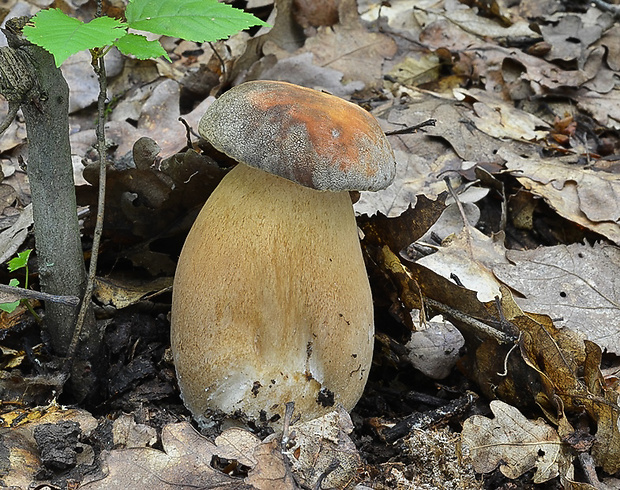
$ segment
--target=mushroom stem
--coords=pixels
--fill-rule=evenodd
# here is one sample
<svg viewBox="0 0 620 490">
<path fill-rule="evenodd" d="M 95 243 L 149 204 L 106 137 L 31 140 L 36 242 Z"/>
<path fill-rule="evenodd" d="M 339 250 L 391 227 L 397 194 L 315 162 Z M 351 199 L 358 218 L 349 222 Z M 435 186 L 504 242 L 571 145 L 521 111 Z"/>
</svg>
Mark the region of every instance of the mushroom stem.
<svg viewBox="0 0 620 490">
<path fill-rule="evenodd" d="M 306 420 L 325 414 L 336 401 L 350 411 L 360 397 L 365 385 L 372 356 L 374 328 L 371 292 L 359 243 L 355 217 L 348 192 L 326 192 L 314 190 L 240 163 L 222 181 L 207 201 L 189 234 L 179 260 L 174 282 L 171 341 L 180 389 L 185 404 L 200 422 L 211 409 L 230 414 L 240 410 L 253 419 L 283 416 L 286 402 L 295 401 L 295 410 Z"/>
</svg>

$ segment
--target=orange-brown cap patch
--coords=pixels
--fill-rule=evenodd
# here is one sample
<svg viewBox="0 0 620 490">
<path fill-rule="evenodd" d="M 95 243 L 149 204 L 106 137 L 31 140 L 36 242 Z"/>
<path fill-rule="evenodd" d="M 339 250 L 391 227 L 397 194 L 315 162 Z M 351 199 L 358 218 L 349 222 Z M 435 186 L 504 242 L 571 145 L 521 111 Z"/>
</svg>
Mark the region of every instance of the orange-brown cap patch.
<svg viewBox="0 0 620 490">
<path fill-rule="evenodd" d="M 239 161 L 297 182 L 308 187 L 323 190 L 376 190 L 386 187 L 393 179 L 395 170 L 394 157 L 388 142 L 374 117 L 358 106 L 334 96 L 283 82 L 259 81 L 245 83 L 228 91 L 209 108 L 200 123 L 199 130 L 215 147 Z"/>
</svg>

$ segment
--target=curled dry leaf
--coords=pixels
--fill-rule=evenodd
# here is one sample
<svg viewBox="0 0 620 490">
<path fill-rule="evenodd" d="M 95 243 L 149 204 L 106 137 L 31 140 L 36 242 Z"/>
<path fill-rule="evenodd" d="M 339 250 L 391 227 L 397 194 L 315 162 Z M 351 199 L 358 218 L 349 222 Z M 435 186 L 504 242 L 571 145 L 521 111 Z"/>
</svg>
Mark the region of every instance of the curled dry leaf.
<svg viewBox="0 0 620 490">
<path fill-rule="evenodd" d="M 506 287 L 502 287 L 501 307 L 506 318 L 519 332 L 519 346 L 522 360 L 539 375 L 540 391 L 533 393 L 537 404 L 543 409 L 550 420 L 555 421 L 557 414 L 569 413 L 578 414 L 585 412 L 596 425 L 595 438 L 591 453 L 597 466 L 601 466 L 607 473 L 612 474 L 620 470 L 620 407 L 618 403 L 618 393 L 605 386 L 600 370 L 602 355 L 600 347 L 569 330 L 556 328 L 547 316 L 523 312 L 517 305 Z"/>
<path fill-rule="evenodd" d="M 281 450 L 280 438 L 271 436 L 255 448 L 253 455 L 256 460 L 256 464 L 250 471 L 245 481 L 252 486 L 253 489 L 262 490 L 298 490 L 299 488 L 293 477 L 289 466 L 285 460 Z"/>
<path fill-rule="evenodd" d="M 157 432 L 155 428 L 144 424 L 136 423 L 133 415 L 123 413 L 114 421 L 112 430 L 113 442 L 115 447 L 120 447 L 125 448 L 153 446 L 157 441 Z"/>
<path fill-rule="evenodd" d="M 104 305 L 112 305 L 118 309 L 124 308 L 137 303 L 146 296 L 151 297 L 170 290 L 172 283 L 172 277 L 161 277 L 151 281 L 141 282 L 130 281 L 110 278 L 96 278 L 94 293 L 97 300 Z"/>
<path fill-rule="evenodd" d="M 593 170 L 573 165 L 577 157 L 543 158 L 533 155 L 529 157 L 520 156 L 506 148 L 501 148 L 498 153 L 505 161 L 506 168 L 519 172 L 515 175 L 520 183 L 531 192 L 542 197 L 563 217 L 602 235 L 620 245 L 620 181 L 616 174 Z"/>
<path fill-rule="evenodd" d="M 230 428 L 225 431 L 214 440 L 217 446 L 217 455 L 221 458 L 231 460 L 236 460 L 241 464 L 250 467 L 254 467 L 257 463 L 257 459 L 253 454 L 256 447 L 261 443 L 260 439 L 248 431 L 240 428 Z"/>
<path fill-rule="evenodd" d="M 460 350 L 464 344 L 464 338 L 457 329 L 448 322 L 443 322 L 432 319 L 425 327 L 413 332 L 409 341 L 406 346 L 409 350 L 408 359 L 416 369 L 433 379 L 442 379 L 447 377 L 452 371 L 460 355 Z"/>
<path fill-rule="evenodd" d="M 476 116 L 472 115 L 472 120 L 478 129 L 495 138 L 509 138 L 515 140 L 528 140 L 535 141 L 543 139 L 547 134 L 547 123 L 534 115 L 523 110 L 517 108 L 512 104 L 490 96 L 487 92 L 477 89 L 459 89 L 454 90 L 455 97 L 460 100 L 468 96 L 477 101 L 472 105 Z"/>
<path fill-rule="evenodd" d="M 609 13 L 603 13 L 598 9 L 592 8 L 584 15 L 566 15 L 560 18 L 559 22 L 540 26 L 540 30 L 544 38 L 551 46 L 550 52 L 546 55 L 546 59 L 551 60 L 557 59 L 566 61 L 577 60 L 583 62 L 584 52 L 590 45 L 599 40 L 603 32 L 613 25 L 613 16 Z"/>
<path fill-rule="evenodd" d="M 248 431 L 238 428 L 226 429 L 213 443 L 201 435 L 187 422 L 169 424 L 162 429 L 161 440 L 163 451 L 148 447 L 152 442 L 151 433 L 143 433 L 144 427 L 134 423 L 130 415 L 117 420 L 114 427 L 115 441 L 126 444 L 126 448 L 113 450 L 104 454 L 103 474 L 87 482 L 81 487 L 90 490 L 117 488 L 130 488 L 135 490 L 199 488 L 241 490 L 293 490 L 297 489 L 289 467 L 282 454 L 279 437 L 270 437 L 263 442 Z M 224 460 L 235 461 L 250 469 L 245 479 L 220 472 L 210 465 L 215 456 Z"/>
</svg>

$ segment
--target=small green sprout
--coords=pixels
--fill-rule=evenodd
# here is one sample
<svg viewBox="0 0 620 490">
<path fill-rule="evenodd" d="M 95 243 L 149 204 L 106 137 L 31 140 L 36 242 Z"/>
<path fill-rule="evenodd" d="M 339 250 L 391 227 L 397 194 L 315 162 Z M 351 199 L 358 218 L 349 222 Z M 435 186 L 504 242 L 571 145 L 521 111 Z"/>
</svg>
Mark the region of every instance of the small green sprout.
<svg viewBox="0 0 620 490">
<path fill-rule="evenodd" d="M 9 261 L 7 267 L 10 273 L 20 269 L 25 269 L 25 281 L 24 288 L 28 290 L 29 273 L 28 262 L 32 249 L 28 249 L 20 252 L 15 257 Z M 36 313 L 32 307 L 28 299 L 22 299 L 11 302 L 0 303 L 0 310 L 11 314 L 22 303 L 39 322 L 40 318 Z M 19 286 L 19 281 L 14 278 L 9 281 L 9 286 L 15 287 Z"/>
</svg>

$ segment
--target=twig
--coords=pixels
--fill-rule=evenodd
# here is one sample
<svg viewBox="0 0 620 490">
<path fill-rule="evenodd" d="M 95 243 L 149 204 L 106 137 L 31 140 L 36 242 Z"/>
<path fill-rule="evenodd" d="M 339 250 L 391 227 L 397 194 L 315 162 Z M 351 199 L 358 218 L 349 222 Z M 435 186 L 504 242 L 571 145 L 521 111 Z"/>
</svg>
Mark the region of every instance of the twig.
<svg viewBox="0 0 620 490">
<path fill-rule="evenodd" d="M 209 45 L 215 56 L 216 56 L 220 63 L 220 67 L 222 72 L 222 77 L 225 78 L 226 74 L 226 66 L 223 59 L 222 58 L 215 47 L 212 42 L 208 42 Z"/>
<path fill-rule="evenodd" d="M 323 481 L 334 471 L 339 468 L 342 464 L 337 459 L 333 459 L 330 463 L 326 469 L 320 474 L 314 486 L 313 490 L 321 490 Z"/>
<path fill-rule="evenodd" d="M 191 138 L 192 130 L 191 126 L 187 122 L 183 117 L 179 117 L 178 120 L 185 126 L 186 132 L 186 143 L 189 150 L 193 147 Z"/>
<path fill-rule="evenodd" d="M 464 229 L 468 250 L 469 255 L 472 260 L 474 260 L 472 241 L 470 226 L 471 226 L 468 219 L 462 204 L 457 194 L 453 188 L 447 176 L 444 180 L 450 193 L 454 200 L 461 215 L 463 222 Z"/>
<path fill-rule="evenodd" d="M 20 103 L 13 101 L 9 101 L 8 106 L 9 104 L 9 110 L 7 115 L 0 125 L 0 136 L 8 128 L 14 119 L 20 107 Z"/>
<path fill-rule="evenodd" d="M 289 430 L 293 415 L 295 404 L 294 402 L 287 402 L 285 405 L 285 413 L 283 423 L 283 428 L 281 442 L 281 446 L 282 450 L 285 450 L 287 445 L 289 441 Z"/>
<path fill-rule="evenodd" d="M 602 0 L 592 0 L 592 4 L 593 3 L 599 8 L 604 11 L 607 11 L 611 13 L 616 17 L 620 17 L 620 6 L 612 4 L 609 3 Z"/>
<path fill-rule="evenodd" d="M 400 439 L 407 436 L 414 430 L 423 430 L 443 424 L 445 424 L 451 419 L 462 414 L 471 407 L 478 397 L 473 392 L 467 392 L 466 394 L 449 402 L 444 406 L 422 413 L 416 412 L 400 421 L 393 426 L 383 430 L 381 436 L 388 444 L 392 444 Z"/>
<path fill-rule="evenodd" d="M 609 488 L 601 482 L 598 478 L 596 471 L 596 465 L 591 454 L 584 452 L 580 452 L 578 456 L 577 460 L 584 474 L 587 483 L 591 485 L 592 487 L 597 489 L 604 490 Z"/>
<path fill-rule="evenodd" d="M 98 52 L 99 56 L 93 61 L 93 67 L 98 78 L 100 90 L 98 100 L 98 118 L 96 130 L 97 138 L 97 147 L 99 162 L 99 182 L 98 191 L 97 214 L 94 232 L 86 287 L 77 319 L 70 346 L 67 355 L 70 365 L 76 352 L 80 336 L 91 302 L 97 265 L 98 254 L 103 228 L 106 185 L 106 152 L 107 148 L 105 140 L 105 106 L 107 94 L 107 86 L 105 64 L 103 55 Z M 97 2 L 99 11 L 101 2 Z"/>
<path fill-rule="evenodd" d="M 405 134 L 410 134 L 415 132 L 424 127 L 431 126 L 435 126 L 437 120 L 433 119 L 429 119 L 425 121 L 416 125 L 392 131 L 390 131 L 385 133 L 387 136 Z"/>
<path fill-rule="evenodd" d="M 447 316 L 468 326 L 470 330 L 476 333 L 479 337 L 492 338 L 501 344 L 509 344 L 514 342 L 518 338 L 510 334 L 497 329 L 477 319 L 450 307 L 440 302 L 427 297 L 425 297 L 423 302 L 440 313 Z"/>
<path fill-rule="evenodd" d="M 80 298 L 76 296 L 71 296 L 55 295 L 37 291 L 11 286 L 0 284 L 0 292 L 17 296 L 21 298 L 26 298 L 52 302 L 74 307 L 79 305 L 80 301 Z"/>
</svg>

